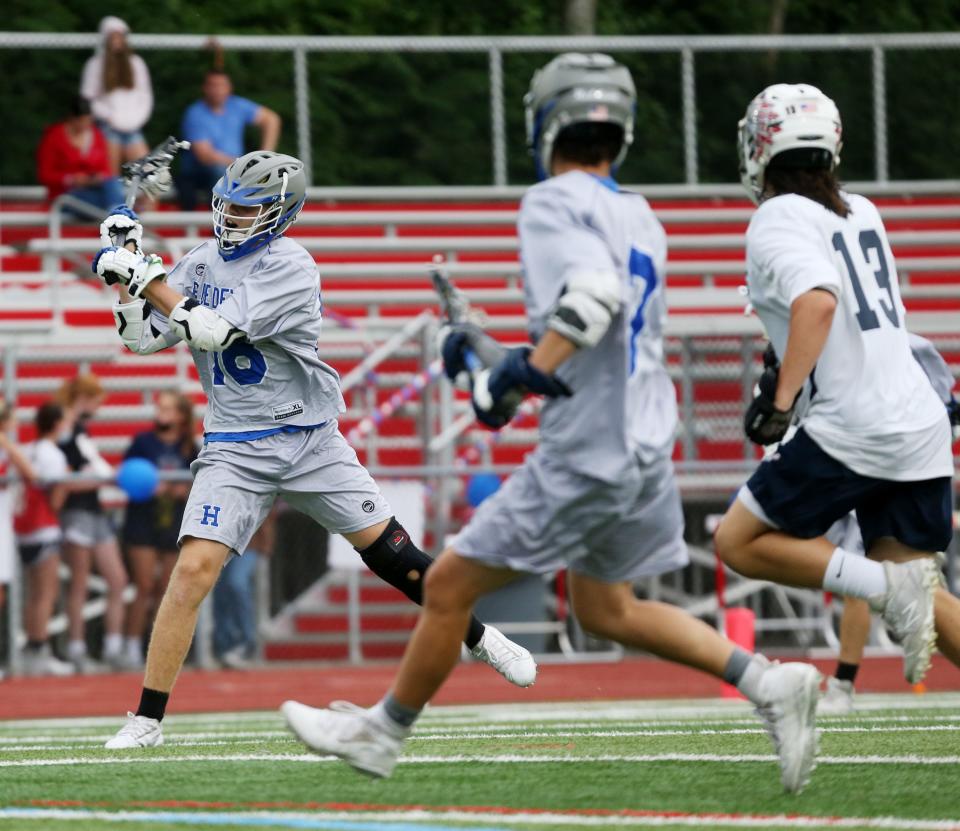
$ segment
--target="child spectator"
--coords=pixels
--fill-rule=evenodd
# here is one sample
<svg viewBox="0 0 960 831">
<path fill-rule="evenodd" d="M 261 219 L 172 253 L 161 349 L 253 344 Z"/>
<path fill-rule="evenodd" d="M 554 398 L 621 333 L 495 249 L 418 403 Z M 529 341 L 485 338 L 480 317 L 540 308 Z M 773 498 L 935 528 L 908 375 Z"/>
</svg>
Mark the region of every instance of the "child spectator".
<svg viewBox="0 0 960 831">
<path fill-rule="evenodd" d="M 122 628 L 124 611 L 123 592 L 128 582 L 113 526 L 100 504 L 97 484 L 77 485 L 67 496 L 61 516 L 66 560 L 71 570 L 71 577 L 67 598 L 67 613 L 69 625 L 68 658 L 80 673 L 94 672 L 101 668 L 87 654 L 83 608 L 88 596 L 88 579 L 93 563 L 107 584 L 102 660 L 115 669 L 124 669 Z M 102 458 L 87 432 L 86 425 L 102 403 L 104 390 L 95 375 L 87 374 L 65 381 L 58 394 L 65 414 L 65 429 L 60 433 L 59 444 L 71 470 L 95 476 L 111 476 L 112 467 Z"/>
<path fill-rule="evenodd" d="M 211 69 L 205 76 L 202 88 L 202 99 L 193 103 L 185 112 L 181 128 L 181 138 L 191 141 L 191 149 L 182 154 L 177 184 L 181 208 L 185 210 L 195 210 L 197 203 L 197 191 L 202 191 L 206 200 L 215 184 L 222 176 L 227 166 L 244 153 L 244 128 L 251 123 L 260 129 L 260 150 L 275 150 L 279 137 L 282 120 L 275 112 L 248 99 L 233 94 L 230 76 L 221 69 Z"/>
<path fill-rule="evenodd" d="M 88 203 L 104 211 L 123 202 L 123 187 L 109 164 L 107 141 L 93 123 L 88 102 L 78 97 L 73 103 L 69 118 L 46 129 L 37 150 L 37 179 L 46 187 L 51 200 L 64 193 Z"/>
<path fill-rule="evenodd" d="M 99 27 L 101 43 L 96 52 L 84 65 L 80 94 L 90 102 L 94 116 L 108 143 L 111 172 L 116 176 L 121 162 L 140 158 L 148 153 L 148 146 L 141 131 L 152 113 L 153 96 L 149 72 L 143 60 L 131 52 L 127 39 L 130 27 L 122 20 L 111 15 L 102 19 Z"/>
<path fill-rule="evenodd" d="M 128 608 L 125 630 L 124 665 L 128 668 L 140 668 L 143 664 L 142 644 L 153 602 L 162 596 L 177 558 L 179 530 L 190 486 L 190 482 L 161 482 L 152 500 L 128 503 L 123 532 L 130 568 L 138 592 Z M 188 397 L 173 391 L 164 391 L 156 395 L 154 429 L 136 435 L 124 457 L 149 459 L 160 471 L 187 470 L 199 453 L 194 430 L 193 405 Z"/>
<path fill-rule="evenodd" d="M 59 592 L 59 575 L 61 532 L 57 516 L 67 495 L 67 485 L 56 482 L 68 473 L 67 461 L 54 440 L 63 424 L 63 409 L 52 401 L 38 407 L 35 420 L 37 439 L 25 449 L 27 479 L 14 521 L 19 553 L 26 574 L 28 587 L 24 615 L 27 644 L 23 654 L 23 671 L 27 676 L 50 675 L 64 676 L 73 674 L 73 667 L 53 656 L 48 640 L 48 626 Z"/>
</svg>

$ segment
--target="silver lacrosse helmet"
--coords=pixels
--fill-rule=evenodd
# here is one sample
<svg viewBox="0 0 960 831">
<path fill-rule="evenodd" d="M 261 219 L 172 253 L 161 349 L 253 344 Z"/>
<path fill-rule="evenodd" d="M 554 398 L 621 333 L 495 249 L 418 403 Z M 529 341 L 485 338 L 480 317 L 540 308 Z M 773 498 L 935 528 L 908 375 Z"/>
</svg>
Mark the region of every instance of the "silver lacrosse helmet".
<svg viewBox="0 0 960 831">
<path fill-rule="evenodd" d="M 622 162 L 633 139 L 636 98 L 635 85 L 628 69 L 608 55 L 597 53 L 563 53 L 534 73 L 529 90 L 524 98 L 528 150 L 534 158 L 538 179 L 549 178 L 554 141 L 561 131 L 571 125 L 586 122 L 604 122 L 614 124 L 623 129 L 621 150 L 611 165 L 614 171 Z"/>
<path fill-rule="evenodd" d="M 306 190 L 306 179 L 302 162 L 292 156 L 263 150 L 248 153 L 234 160 L 214 187 L 212 203 L 214 232 L 223 260 L 233 260 L 259 249 L 281 235 L 297 218 L 305 202 Z M 236 206 L 256 206 L 260 209 L 253 217 L 231 213 L 231 207 Z"/>
</svg>

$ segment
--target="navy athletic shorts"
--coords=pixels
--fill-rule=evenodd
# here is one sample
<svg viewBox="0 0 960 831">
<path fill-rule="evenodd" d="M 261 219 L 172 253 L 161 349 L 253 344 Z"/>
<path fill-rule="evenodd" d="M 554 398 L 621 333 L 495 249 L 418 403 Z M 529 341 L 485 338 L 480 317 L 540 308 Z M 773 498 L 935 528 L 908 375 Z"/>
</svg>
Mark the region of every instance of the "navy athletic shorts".
<svg viewBox="0 0 960 831">
<path fill-rule="evenodd" d="M 911 482 L 885 480 L 859 475 L 826 453 L 800 428 L 791 440 L 781 445 L 777 452 L 762 462 L 746 484 L 749 494 L 741 494 L 741 498 L 756 515 L 755 505 L 751 505 L 751 495 L 769 522 L 790 535 L 806 539 L 824 535 L 834 522 L 855 510 L 866 550 L 880 537 L 893 537 L 906 546 L 922 551 L 943 551 L 952 539 L 952 480 L 948 477 Z"/>
</svg>

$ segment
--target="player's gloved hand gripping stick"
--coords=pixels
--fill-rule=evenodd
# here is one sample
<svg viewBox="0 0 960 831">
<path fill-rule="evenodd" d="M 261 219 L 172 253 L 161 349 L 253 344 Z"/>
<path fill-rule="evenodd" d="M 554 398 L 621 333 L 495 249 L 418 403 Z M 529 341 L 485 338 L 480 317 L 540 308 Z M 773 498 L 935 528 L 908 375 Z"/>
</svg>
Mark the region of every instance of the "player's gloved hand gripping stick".
<svg viewBox="0 0 960 831">
<path fill-rule="evenodd" d="M 526 393 L 530 392 L 554 397 L 572 395 L 570 389 L 559 379 L 543 373 L 528 364 L 532 347 L 526 346 L 507 350 L 469 319 L 469 303 L 439 266 L 430 272 L 434 286 L 440 296 L 443 311 L 448 323 L 440 333 L 445 374 L 455 382 L 465 374 L 469 380 L 473 407 L 478 421 L 494 429 L 500 429 L 513 418 Z"/>
<path fill-rule="evenodd" d="M 789 410 L 783 411 L 776 408 L 774 404 L 779 376 L 780 362 L 773 348 L 772 344 L 768 344 L 763 356 L 764 370 L 758 382 L 756 394 L 747 409 L 744 420 L 744 429 L 748 438 L 756 444 L 764 446 L 773 444 L 781 441 L 792 423 L 796 400 Z"/>
<path fill-rule="evenodd" d="M 115 208 L 100 226 L 101 243 L 104 247 L 94 257 L 92 268 L 108 285 L 120 285 L 127 288 L 133 298 L 140 296 L 144 287 L 155 279 L 162 279 L 166 276 L 162 261 L 155 255 L 145 256 L 141 248 L 143 228 L 132 208 L 140 192 L 155 198 L 167 191 L 171 183 L 170 166 L 178 151 L 190 147 L 190 143 L 170 137 L 145 156 L 122 166 L 122 173 L 126 183 L 126 204 Z"/>
</svg>

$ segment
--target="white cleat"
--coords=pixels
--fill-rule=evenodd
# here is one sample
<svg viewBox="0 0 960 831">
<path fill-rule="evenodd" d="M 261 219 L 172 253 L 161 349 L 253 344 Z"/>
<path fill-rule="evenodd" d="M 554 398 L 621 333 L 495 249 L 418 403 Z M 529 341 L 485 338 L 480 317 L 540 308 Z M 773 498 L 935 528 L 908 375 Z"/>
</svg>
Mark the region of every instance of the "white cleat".
<svg viewBox="0 0 960 831">
<path fill-rule="evenodd" d="M 907 681 L 914 684 L 922 681 L 931 664 L 931 657 L 936 645 L 936 634 L 934 622 L 934 594 L 940 583 L 941 577 L 936 558 L 924 557 L 899 563 L 883 562 L 888 584 L 887 594 L 880 599 L 882 605 L 879 610 L 894 639 L 900 644 L 904 651 L 904 674 Z"/>
<path fill-rule="evenodd" d="M 157 747 L 163 745 L 163 739 L 161 723 L 157 720 L 127 712 L 128 720 L 115 736 L 106 742 L 104 746 L 108 749 L 126 749 L 146 747 Z"/>
<path fill-rule="evenodd" d="M 761 719 L 778 755 L 783 787 L 788 793 L 798 793 L 805 787 L 815 766 L 819 736 L 814 724 L 821 677 L 813 665 L 798 663 L 780 664 L 774 661 L 765 671 L 759 682 L 758 691 L 761 702 L 755 710 Z"/>
<path fill-rule="evenodd" d="M 388 724 L 371 711 L 344 701 L 331 702 L 330 709 L 313 708 L 295 701 L 285 701 L 280 709 L 293 733 L 315 753 L 339 757 L 362 773 L 375 777 L 389 778 L 396 765 L 405 738 L 410 734 L 410 730 Z"/>
<path fill-rule="evenodd" d="M 852 713 L 854 709 L 854 689 L 853 682 L 832 677 L 827 680 L 826 689 L 818 705 L 817 711 L 818 715 L 840 715 Z"/>
<path fill-rule="evenodd" d="M 478 660 L 488 664 L 511 683 L 519 687 L 529 687 L 535 683 L 538 667 L 530 652 L 523 647 L 510 640 L 501 632 L 490 624 L 485 624 L 484 634 L 478 644 L 469 651 Z"/>
</svg>

